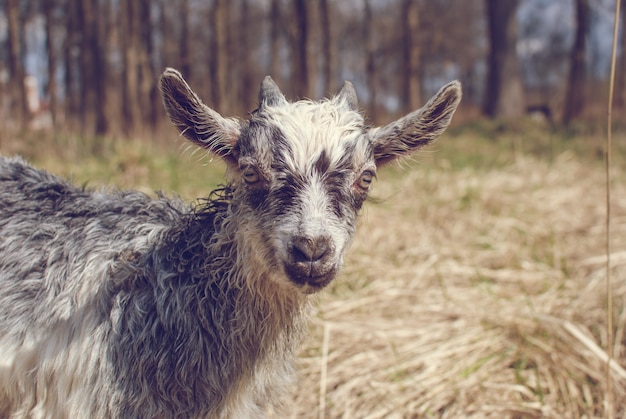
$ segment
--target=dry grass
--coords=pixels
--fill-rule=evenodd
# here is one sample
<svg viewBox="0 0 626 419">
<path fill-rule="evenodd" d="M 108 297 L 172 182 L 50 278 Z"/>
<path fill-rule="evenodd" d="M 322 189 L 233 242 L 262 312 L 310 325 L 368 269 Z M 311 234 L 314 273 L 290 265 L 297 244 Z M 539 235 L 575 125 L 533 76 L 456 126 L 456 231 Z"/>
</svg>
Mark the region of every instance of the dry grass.
<svg viewBox="0 0 626 419">
<path fill-rule="evenodd" d="M 512 165 L 488 171 L 413 170 L 397 180 L 385 181 L 385 172 L 376 188 L 379 194 L 394 195 L 382 204 L 368 206 L 342 276 L 331 291 L 321 297 L 318 320 L 302 354 L 302 379 L 294 397 L 293 417 L 359 418 L 452 417 L 605 417 L 605 358 L 606 333 L 604 251 L 604 182 L 602 168 L 595 164 L 584 164 L 566 152 L 550 164 L 522 155 Z M 619 417 L 626 415 L 626 407 L 619 403 L 626 395 L 626 356 L 624 352 L 626 313 L 626 185 L 622 171 L 616 171 L 614 190 L 614 283 L 616 339 L 613 384 Z M 321 370 L 326 378 L 320 385 Z"/>
<path fill-rule="evenodd" d="M 478 142 L 461 134 L 443 140 L 440 151 L 416 169 L 382 169 L 374 192 L 383 202 L 368 204 L 341 277 L 319 297 L 319 313 L 300 357 L 301 383 L 294 389 L 292 416 L 298 418 L 395 418 L 432 417 L 552 418 L 605 417 L 606 363 L 606 332 L 604 252 L 604 172 L 601 165 L 563 150 L 585 142 L 548 140 L 549 148 L 529 140 L 525 126 L 516 133 L 503 135 L 497 142 Z M 37 165 L 75 178 L 78 183 L 110 183 L 127 188 L 174 190 L 188 198 L 206 195 L 221 168 L 178 155 L 178 150 L 132 143 L 102 147 L 100 157 L 62 146 L 55 150 L 71 150 L 75 158 L 30 148 Z M 613 177 L 614 350 L 613 385 L 619 418 L 626 416 L 626 351 L 626 180 L 623 162 L 618 162 Z M 0 152 L 10 155 L 11 143 L 3 143 Z M 479 152 L 469 157 L 474 146 Z"/>
</svg>

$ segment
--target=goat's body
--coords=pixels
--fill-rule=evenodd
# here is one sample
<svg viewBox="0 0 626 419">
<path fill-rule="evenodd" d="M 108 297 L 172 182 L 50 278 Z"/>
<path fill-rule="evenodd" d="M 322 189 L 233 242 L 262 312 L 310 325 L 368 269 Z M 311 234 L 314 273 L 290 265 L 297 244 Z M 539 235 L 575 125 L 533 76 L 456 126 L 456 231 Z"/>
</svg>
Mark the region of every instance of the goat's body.
<svg viewBox="0 0 626 419">
<path fill-rule="evenodd" d="M 348 82 L 334 99 L 289 103 L 269 76 L 261 85 L 258 108 L 247 122 L 225 117 L 204 105 L 177 71 L 168 68 L 159 83 L 170 119 L 185 137 L 223 159 L 228 167 L 228 185 L 200 207 L 192 208 L 178 200 L 161 197 L 154 199 L 136 192 L 85 191 L 18 160 L 0 158 L 0 418 L 254 418 L 279 409 L 293 382 L 292 362 L 305 329 L 310 294 L 320 291 L 335 278 L 355 229 L 359 211 L 366 199 L 377 168 L 408 154 L 435 139 L 445 129 L 460 99 L 460 86 L 454 82 L 441 89 L 425 107 L 383 127 L 369 129 L 359 113 L 354 89 Z"/>
<path fill-rule="evenodd" d="M 223 230 L 215 241 L 214 224 L 220 230 L 230 208 L 224 203 L 205 213 L 194 213 L 181 202 L 164 198 L 152 199 L 140 193 L 107 193 L 82 190 L 16 160 L 0 159 L 0 351 L 0 404 L 15 417 L 151 417 L 260 416 L 264 404 L 275 405 L 267 390 L 270 385 L 273 393 L 290 383 L 291 339 L 298 339 L 303 307 L 299 298 L 286 298 L 277 290 L 259 290 L 244 281 L 245 267 L 234 266 L 238 257 L 228 254 L 237 238 Z M 271 287 L 263 271 L 258 273 L 261 288 Z M 216 260 L 211 255 L 212 246 L 219 247 L 222 257 Z"/>
</svg>

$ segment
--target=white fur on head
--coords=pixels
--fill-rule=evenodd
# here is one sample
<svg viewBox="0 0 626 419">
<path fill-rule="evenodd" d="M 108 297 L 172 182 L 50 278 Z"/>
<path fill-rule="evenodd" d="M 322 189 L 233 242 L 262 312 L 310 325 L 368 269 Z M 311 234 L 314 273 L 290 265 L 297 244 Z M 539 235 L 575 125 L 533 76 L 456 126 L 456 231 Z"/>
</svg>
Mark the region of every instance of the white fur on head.
<svg viewBox="0 0 626 419">
<path fill-rule="evenodd" d="M 342 256 L 354 232 L 355 219 L 368 191 L 354 185 L 365 170 L 374 172 L 373 152 L 365 130 L 363 117 L 355 111 L 356 97 L 350 83 L 333 99 L 316 102 L 305 100 L 292 103 L 287 102 L 271 79 L 265 78 L 261 88 L 259 109 L 254 112 L 247 128 L 243 130 L 239 143 L 239 159 L 241 172 L 254 171 L 262 179 L 253 185 L 242 185 L 254 198 L 255 221 L 268 220 L 261 228 L 267 240 L 257 244 L 256 249 L 271 255 L 265 259 L 285 268 L 285 280 L 298 284 L 303 292 L 316 292 L 332 280 L 342 262 Z M 313 255 L 320 256 L 313 263 L 306 260 Z M 268 252 L 262 249 L 269 245 L 274 249 Z"/>
</svg>

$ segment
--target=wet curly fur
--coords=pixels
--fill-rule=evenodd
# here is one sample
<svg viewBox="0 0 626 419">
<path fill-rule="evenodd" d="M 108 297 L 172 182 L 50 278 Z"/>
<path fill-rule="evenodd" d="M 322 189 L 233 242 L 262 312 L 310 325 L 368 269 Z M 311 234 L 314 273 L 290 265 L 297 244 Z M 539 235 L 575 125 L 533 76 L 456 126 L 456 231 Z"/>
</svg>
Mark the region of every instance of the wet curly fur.
<svg viewBox="0 0 626 419">
<path fill-rule="evenodd" d="M 294 383 L 292 363 L 306 327 L 310 295 L 326 286 L 336 275 L 344 251 L 354 231 L 355 220 L 377 166 L 421 146 L 414 136 L 434 139 L 445 129 L 460 98 L 459 84 L 451 84 L 428 103 L 413 125 L 406 119 L 378 130 L 390 140 L 368 131 L 356 109 L 356 98 L 349 84 L 332 101 L 299 103 L 293 112 L 310 113 L 306 123 L 296 117 L 292 127 L 288 122 L 290 106 L 270 78 L 265 80 L 260 92 L 260 107 L 249 123 L 226 119 L 203 105 L 176 71 L 169 69 L 163 75 L 161 86 L 170 117 L 186 137 L 224 159 L 229 167 L 228 184 L 194 207 L 164 195 L 153 198 L 139 192 L 83 189 L 29 165 L 19 158 L 0 158 L 0 417 L 58 418 L 93 417 L 137 418 L 258 417 L 281 410 L 285 396 Z M 302 132 L 325 139 L 303 146 Z M 318 126 L 319 112 L 330 125 Z"/>
</svg>

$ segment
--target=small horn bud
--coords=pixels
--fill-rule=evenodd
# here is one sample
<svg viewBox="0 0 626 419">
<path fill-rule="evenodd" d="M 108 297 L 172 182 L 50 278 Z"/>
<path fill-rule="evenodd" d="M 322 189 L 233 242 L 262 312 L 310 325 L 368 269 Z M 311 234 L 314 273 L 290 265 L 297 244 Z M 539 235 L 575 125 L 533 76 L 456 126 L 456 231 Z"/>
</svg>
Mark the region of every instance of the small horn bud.
<svg viewBox="0 0 626 419">
<path fill-rule="evenodd" d="M 270 76 L 266 76 L 262 82 L 259 93 L 259 102 L 261 106 L 265 105 L 274 106 L 278 106 L 287 103 L 287 102 L 284 96 L 281 92 L 278 86 Z"/>
<path fill-rule="evenodd" d="M 352 83 L 348 81 L 345 81 L 343 86 L 337 95 L 338 99 L 345 102 L 352 111 L 358 111 L 358 100 Z"/>
</svg>

